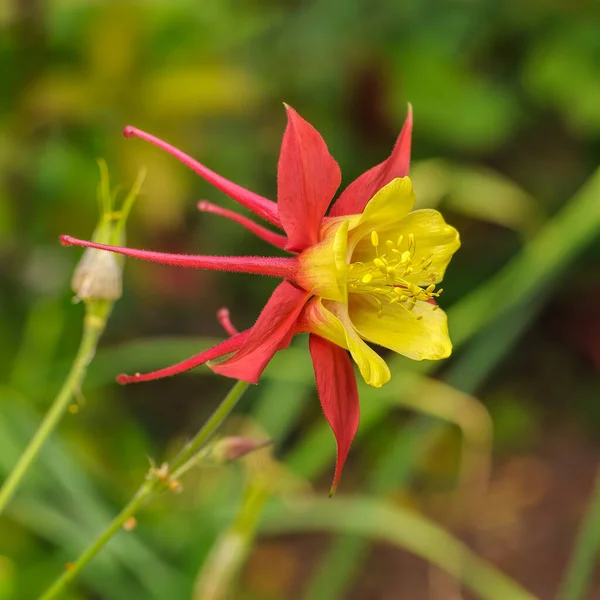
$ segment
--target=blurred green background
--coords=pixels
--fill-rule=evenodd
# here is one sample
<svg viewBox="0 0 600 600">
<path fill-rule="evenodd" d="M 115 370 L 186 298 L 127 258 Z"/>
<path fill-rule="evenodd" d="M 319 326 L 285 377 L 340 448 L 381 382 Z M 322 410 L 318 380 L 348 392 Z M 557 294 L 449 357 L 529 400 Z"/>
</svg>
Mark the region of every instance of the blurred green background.
<svg viewBox="0 0 600 600">
<path fill-rule="evenodd" d="M 129 123 L 162 137 L 235 182 L 274 199 L 277 155 L 285 124 L 284 100 L 321 131 L 347 182 L 388 155 L 411 101 L 415 118 L 411 172 L 420 206 L 437 206 L 460 232 L 463 244 L 447 272 L 442 299 L 458 349 L 450 361 L 425 367 L 438 379 L 413 381 L 416 366 L 401 358 L 393 362 L 396 384 L 383 395 L 362 388 L 363 420 L 338 495 L 362 497 L 367 521 L 382 506 L 419 511 L 458 534 L 476 552 L 543 599 L 557 598 L 577 532 L 591 496 L 600 450 L 600 346 L 598 208 L 562 219 L 574 196 L 600 163 L 600 4 L 595 0 L 247 0 L 148 0 L 144 1 L 0 0 L 0 382 L 0 479 L 7 474 L 57 390 L 76 349 L 81 330 L 83 306 L 71 304 L 70 277 L 81 252 L 58 245 L 59 233 L 89 239 L 97 220 L 97 157 L 106 158 L 114 185 L 130 186 L 142 165 L 149 173 L 128 225 L 129 246 L 201 254 L 270 254 L 274 251 L 232 223 L 195 210 L 200 198 L 234 209 L 233 203 L 168 155 L 143 142 L 122 138 L 122 128 Z M 225 304 L 240 329 L 251 325 L 275 284 L 267 278 L 186 270 L 128 261 L 124 297 L 117 304 L 84 390 L 81 411 L 67 417 L 31 472 L 0 525 L 0 600 L 34 598 L 92 539 L 135 491 L 153 456 L 159 463 L 196 431 L 231 384 L 203 368 L 187 376 L 121 388 L 112 382 L 116 373 L 157 368 L 193 354 L 222 333 L 214 315 Z M 199 471 L 184 481 L 184 493 L 157 501 L 139 517 L 138 529 L 115 539 L 70 592 L 70 599 L 190 598 L 209 551 L 239 512 L 245 479 L 268 472 L 288 501 L 310 484 L 324 497 L 332 476 L 334 442 L 321 417 L 304 340 L 279 356 L 262 383 L 248 393 L 227 431 L 257 430 L 273 438 L 275 462 Z M 249 525 L 245 538 L 259 537 L 243 564 L 234 597 L 239 600 L 454 598 L 455 584 L 400 547 L 350 535 L 303 533 L 266 515 L 262 526 L 276 531 L 262 534 Z M 600 597 L 600 574 L 594 573 L 588 594 L 568 598 Z"/>
</svg>

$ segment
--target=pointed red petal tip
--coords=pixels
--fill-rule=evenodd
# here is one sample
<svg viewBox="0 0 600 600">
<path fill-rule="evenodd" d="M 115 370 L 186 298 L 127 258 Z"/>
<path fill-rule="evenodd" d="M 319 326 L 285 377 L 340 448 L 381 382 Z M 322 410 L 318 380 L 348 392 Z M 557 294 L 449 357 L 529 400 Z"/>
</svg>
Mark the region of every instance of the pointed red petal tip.
<svg viewBox="0 0 600 600">
<path fill-rule="evenodd" d="M 319 397 L 324 414 L 335 436 L 337 447 L 337 456 L 334 477 L 330 492 L 330 497 L 335 493 L 349 451 L 357 431 L 359 423 L 360 411 L 357 385 L 352 364 L 346 350 L 312 333 L 309 337 L 309 348 L 313 364 Z"/>
<path fill-rule="evenodd" d="M 328 497 L 331 498 L 335 493 L 337 489 L 337 482 L 336 482 L 331 486 Z"/>
<path fill-rule="evenodd" d="M 391 155 L 384 161 L 362 174 L 343 191 L 331 208 L 328 216 L 340 216 L 350 214 L 361 214 L 369 200 L 383 187 L 395 178 L 407 176 L 409 171 L 410 162 L 412 127 L 413 122 L 412 113 L 412 105 L 408 104 L 407 115 L 404 124 L 393 148 Z"/>
<path fill-rule="evenodd" d="M 319 132 L 305 120 L 292 108 L 284 104 L 287 115 L 287 123 L 282 142 L 277 174 L 278 190 L 278 209 L 282 225 L 288 236 L 287 250 L 300 251 L 317 242 L 322 219 L 341 181 L 341 172 L 339 166 L 329 152 L 326 144 Z"/>
</svg>

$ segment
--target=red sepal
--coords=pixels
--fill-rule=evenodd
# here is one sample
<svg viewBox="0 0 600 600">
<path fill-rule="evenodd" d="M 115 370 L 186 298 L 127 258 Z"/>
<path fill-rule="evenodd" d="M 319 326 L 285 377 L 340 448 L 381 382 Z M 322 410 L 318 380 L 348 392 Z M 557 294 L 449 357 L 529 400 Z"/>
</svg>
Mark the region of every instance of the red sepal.
<svg viewBox="0 0 600 600">
<path fill-rule="evenodd" d="M 339 166 L 330 154 L 324 141 L 320 134 L 292 108 L 286 105 L 288 121 L 284 135 L 278 165 L 278 210 L 282 225 L 288 236 L 287 250 L 300 251 L 318 242 L 320 224 L 330 203 L 341 182 L 341 174 Z"/>
<path fill-rule="evenodd" d="M 252 383 L 257 383 L 263 371 L 275 352 L 288 346 L 294 334 L 297 319 L 310 294 L 287 281 L 283 281 L 274 291 L 258 318 L 243 346 L 231 357 L 220 364 L 210 365 L 213 371 L 222 375 Z"/>
<path fill-rule="evenodd" d="M 137 382 L 150 381 L 178 374 L 191 369 L 202 365 L 211 360 L 216 359 L 233 352 L 237 350 L 242 346 L 249 336 L 251 330 L 247 330 L 236 334 L 217 345 L 205 351 L 174 365 L 152 372 L 141 374 L 130 375 L 122 374 L 117 377 L 117 381 L 122 384 Z"/>
<path fill-rule="evenodd" d="M 182 151 L 168 143 L 150 134 L 132 126 L 128 126 L 123 130 L 126 138 L 136 137 L 149 142 L 170 154 L 194 171 L 212 185 L 262 218 L 276 226 L 282 227 L 277 210 L 277 204 L 228 180 L 209 169 Z"/>
<path fill-rule="evenodd" d="M 362 213 L 369 200 L 383 187 L 396 178 L 407 176 L 409 171 L 411 147 L 412 121 L 412 109 L 409 104 L 409 109 L 405 122 L 389 158 L 361 175 L 345 189 L 333 205 L 329 216 L 339 216 Z"/>
<path fill-rule="evenodd" d="M 258 237 L 280 249 L 285 249 L 287 242 L 286 236 L 274 232 L 254 222 L 250 219 L 236 212 L 226 209 L 207 201 L 203 200 L 198 202 L 197 207 L 201 212 L 207 212 L 219 215 L 238 223 L 253 233 Z"/>
<path fill-rule="evenodd" d="M 352 363 L 346 350 L 312 333 L 309 337 L 309 346 L 314 368 L 319 397 L 324 414 L 333 431 L 337 446 L 337 457 L 334 477 L 330 492 L 330 496 L 334 493 L 338 484 L 346 458 L 358 428 L 360 413 L 358 391 Z"/>
</svg>

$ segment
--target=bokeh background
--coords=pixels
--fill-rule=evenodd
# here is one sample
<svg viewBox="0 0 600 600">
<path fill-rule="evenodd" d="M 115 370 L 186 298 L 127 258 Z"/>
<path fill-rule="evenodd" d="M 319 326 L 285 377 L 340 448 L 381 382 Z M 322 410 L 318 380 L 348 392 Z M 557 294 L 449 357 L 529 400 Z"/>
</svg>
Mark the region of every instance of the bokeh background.
<svg viewBox="0 0 600 600">
<path fill-rule="evenodd" d="M 93 1 L 87 0 L 0 0 L 0 396 L 0 478 L 7 474 L 59 386 L 81 336 L 82 306 L 72 304 L 69 279 L 81 252 L 58 245 L 59 233 L 89 238 L 97 220 L 98 157 L 106 158 L 114 185 L 130 186 L 140 166 L 147 166 L 148 177 L 128 225 L 128 243 L 134 247 L 203 254 L 272 254 L 272 250 L 234 224 L 195 209 L 200 198 L 234 209 L 233 203 L 163 152 L 120 133 L 130 123 L 164 138 L 236 182 L 271 198 L 276 194 L 276 162 L 286 117 L 281 102 L 288 102 L 321 131 L 347 182 L 388 155 L 411 101 L 415 114 L 412 173 L 420 206 L 437 206 L 461 233 L 463 244 L 447 272 L 441 304 L 450 313 L 457 349 L 451 360 L 435 365 L 415 384 L 414 365 L 402 358 L 393 363 L 399 383 L 384 396 L 364 391 L 362 432 L 351 452 L 338 495 L 367 498 L 365 520 L 381 505 L 419 512 L 453 531 L 475 551 L 543 599 L 558 598 L 581 522 L 590 509 L 600 449 L 600 348 L 598 208 L 567 224 L 561 213 L 600 163 L 600 6 L 596 0 L 204 0 Z M 214 313 L 225 304 L 239 328 L 251 325 L 274 285 L 267 278 L 186 270 L 128 261 L 123 298 L 117 304 L 83 392 L 80 410 L 65 419 L 0 523 L 0 600 L 34 598 L 128 500 L 148 469 L 148 456 L 161 462 L 195 432 L 231 384 L 202 368 L 187 376 L 122 388 L 112 382 L 116 373 L 157 368 L 197 352 L 222 334 Z M 456 598 L 457 585 L 402 548 L 369 537 L 280 530 L 262 534 L 258 522 L 269 523 L 268 513 L 239 517 L 248 479 L 269 474 L 276 495 L 292 499 L 312 486 L 323 497 L 332 477 L 334 442 L 320 412 L 304 341 L 299 340 L 246 396 L 227 430 L 273 438 L 271 456 L 255 463 L 199 471 L 186 478 L 183 495 L 160 498 L 141 514 L 135 532 L 120 535 L 88 569 L 67 597 L 75 599 L 191 598 L 201 565 L 232 522 L 242 523 L 247 543 L 257 540 L 243 562 L 233 597 L 239 600 Z M 594 574 L 588 594 L 571 598 L 600 598 L 600 575 Z"/>
</svg>

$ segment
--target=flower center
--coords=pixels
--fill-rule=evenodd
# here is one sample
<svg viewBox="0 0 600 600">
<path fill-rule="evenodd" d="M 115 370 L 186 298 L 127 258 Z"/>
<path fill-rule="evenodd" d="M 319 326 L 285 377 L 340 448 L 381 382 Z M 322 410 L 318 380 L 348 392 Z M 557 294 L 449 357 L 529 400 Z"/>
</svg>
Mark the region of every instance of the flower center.
<svg viewBox="0 0 600 600">
<path fill-rule="evenodd" d="M 373 260 L 366 263 L 362 262 L 351 263 L 348 268 L 348 289 L 350 293 L 361 293 L 371 295 L 379 305 L 378 317 L 382 316 L 384 308 L 382 301 L 382 295 L 388 303 L 399 303 L 406 311 L 411 312 L 416 304 L 417 300 L 432 301 L 442 293 L 442 289 L 436 291 L 434 282 L 424 288 L 410 282 L 407 278 L 418 274 L 420 279 L 425 278 L 433 282 L 437 279 L 437 273 L 430 270 L 433 258 L 433 253 L 428 255 L 415 262 L 416 245 L 414 235 L 410 233 L 407 238 L 407 250 L 400 250 L 405 238 L 402 234 L 395 242 L 388 239 L 382 246 L 377 231 L 371 231 L 371 243 L 374 248 L 375 256 Z M 433 310 L 437 309 L 439 305 L 433 304 Z M 423 316 L 416 316 L 418 320 Z"/>
</svg>

